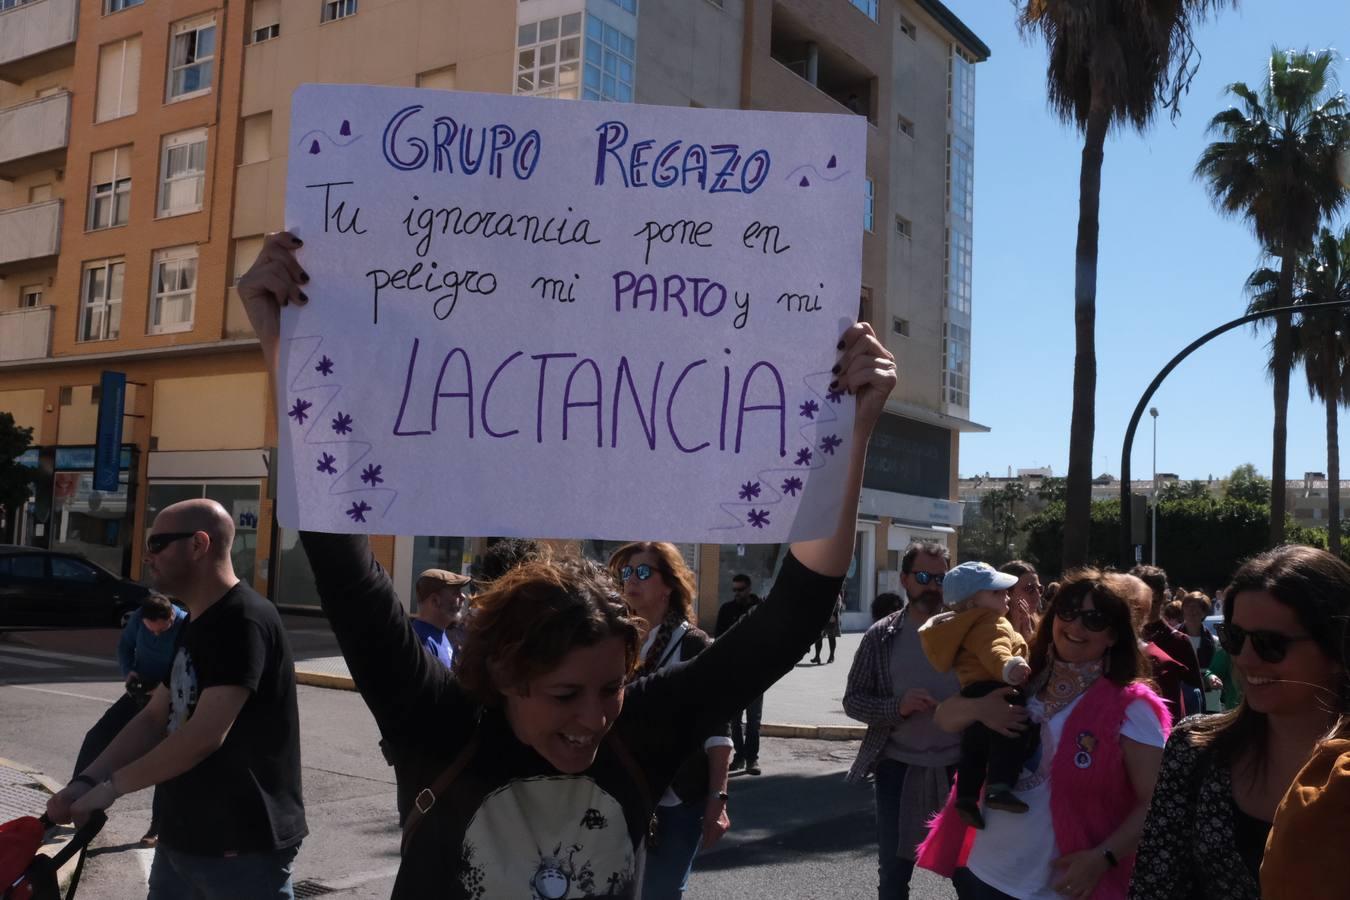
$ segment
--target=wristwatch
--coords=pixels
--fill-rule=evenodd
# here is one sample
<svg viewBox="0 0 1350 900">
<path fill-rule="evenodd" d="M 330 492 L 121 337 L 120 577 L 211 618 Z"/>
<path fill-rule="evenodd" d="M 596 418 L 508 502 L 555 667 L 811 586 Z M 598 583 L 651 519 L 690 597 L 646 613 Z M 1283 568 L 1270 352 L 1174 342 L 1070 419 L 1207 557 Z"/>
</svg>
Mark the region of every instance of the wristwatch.
<svg viewBox="0 0 1350 900">
<path fill-rule="evenodd" d="M 1119 862 L 1113 851 L 1108 848 L 1103 850 L 1102 854 L 1108 863 L 1109 867 L 1114 868 L 1118 866 Z"/>
<path fill-rule="evenodd" d="M 729 793 L 726 791 L 717 791 L 713 796 L 720 800 L 724 803 L 728 802 L 729 798 Z"/>
</svg>

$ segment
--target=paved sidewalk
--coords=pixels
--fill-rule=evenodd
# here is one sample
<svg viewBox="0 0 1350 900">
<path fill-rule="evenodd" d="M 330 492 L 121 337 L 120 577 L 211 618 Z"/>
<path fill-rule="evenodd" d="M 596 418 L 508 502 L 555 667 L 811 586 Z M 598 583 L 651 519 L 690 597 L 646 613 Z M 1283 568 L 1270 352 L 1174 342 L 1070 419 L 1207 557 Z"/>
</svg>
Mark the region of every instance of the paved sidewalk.
<svg viewBox="0 0 1350 900">
<path fill-rule="evenodd" d="M 814 651 L 809 651 L 798 665 L 771 688 L 765 697 L 761 734 L 765 736 L 837 740 L 861 740 L 866 727 L 844 715 L 842 700 L 850 665 L 862 637 L 862 633 L 844 634 L 839 640 L 834 663 L 817 665 L 809 663 Z M 355 690 L 344 659 L 339 655 L 316 655 L 301 659 L 297 653 L 296 674 L 298 683 L 327 688 Z M 821 658 L 828 658 L 828 644 Z"/>
<path fill-rule="evenodd" d="M 7 822 L 26 816 L 40 816 L 45 810 L 49 797 L 64 785 L 42 774 L 33 768 L 4 758 L 0 758 L 0 822 Z M 52 831 L 39 851 L 52 858 L 65 846 L 74 834 L 74 827 L 63 826 Z M 57 877 L 63 893 L 78 860 L 78 855 L 63 867 Z"/>
</svg>

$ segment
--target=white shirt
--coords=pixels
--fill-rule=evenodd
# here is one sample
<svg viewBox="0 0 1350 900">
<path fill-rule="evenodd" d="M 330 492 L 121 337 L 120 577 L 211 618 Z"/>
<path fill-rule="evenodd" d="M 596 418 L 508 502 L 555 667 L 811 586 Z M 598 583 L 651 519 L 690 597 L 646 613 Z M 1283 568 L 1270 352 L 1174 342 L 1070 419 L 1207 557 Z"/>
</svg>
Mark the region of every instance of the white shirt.
<svg viewBox="0 0 1350 900">
<path fill-rule="evenodd" d="M 986 829 L 977 832 L 967 866 L 983 882 L 1008 895 L 1026 900 L 1065 900 L 1052 886 L 1053 861 L 1059 856 L 1051 812 L 1049 778 L 1052 761 L 1067 719 L 1081 700 L 1080 696 L 1041 725 L 1041 745 L 1026 763 L 1013 792 L 1030 807 L 1026 813 L 1020 814 L 997 810 L 984 810 Z M 1137 700 L 1128 705 L 1119 735 L 1144 745 L 1161 748 L 1165 745 L 1165 735 L 1152 707 L 1144 701 Z M 1040 722 L 1045 705 L 1034 697 L 1027 702 L 1032 721 Z"/>
</svg>

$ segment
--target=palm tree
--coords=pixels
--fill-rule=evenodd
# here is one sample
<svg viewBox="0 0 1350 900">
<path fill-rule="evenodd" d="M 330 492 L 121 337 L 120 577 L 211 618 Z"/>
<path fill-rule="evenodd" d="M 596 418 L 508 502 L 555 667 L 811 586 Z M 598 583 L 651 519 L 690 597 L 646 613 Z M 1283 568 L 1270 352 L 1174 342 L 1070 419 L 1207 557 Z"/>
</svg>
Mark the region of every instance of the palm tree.
<svg viewBox="0 0 1350 900">
<path fill-rule="evenodd" d="M 1062 120 L 1074 124 L 1084 135 L 1080 174 L 1079 216 L 1075 260 L 1075 361 L 1062 564 L 1066 569 L 1088 561 L 1096 377 L 1095 328 L 1100 192 L 1105 139 L 1112 126 L 1128 125 L 1143 132 L 1161 105 L 1176 115 L 1178 101 L 1189 85 L 1199 61 L 1192 41 L 1193 28 L 1213 11 L 1237 3 L 1233 0 L 1147 0 L 1125 3 L 1115 0 L 1015 0 L 1019 31 L 1044 37 L 1048 51 L 1047 90 L 1050 107 Z"/>
<path fill-rule="evenodd" d="M 1336 309 L 1303 313 L 1296 327 L 1295 356 L 1304 366 L 1310 399 L 1321 399 L 1326 406 L 1328 499 L 1328 547 L 1333 554 L 1339 555 L 1341 539 L 1339 490 L 1340 476 L 1338 434 L 1338 407 L 1350 404 L 1350 309 Z M 1303 286 L 1298 298 L 1299 305 L 1335 301 L 1350 302 L 1350 225 L 1339 237 L 1324 227 L 1314 241 L 1314 249 L 1300 261 L 1299 280 Z"/>
<path fill-rule="evenodd" d="M 1280 261 L 1275 300 L 1277 307 L 1291 306 L 1299 254 L 1310 249 L 1319 225 L 1345 203 L 1346 191 L 1336 175 L 1337 156 L 1350 129 L 1345 95 L 1330 90 L 1334 54 L 1327 51 L 1286 51 L 1272 50 L 1267 77 L 1259 93 L 1240 81 L 1227 89 L 1241 104 L 1214 115 L 1209 130 L 1222 136 L 1204 150 L 1195 168 L 1221 212 L 1247 219 L 1264 248 Z M 1287 407 L 1293 356 L 1292 317 L 1276 315 L 1271 364 L 1274 386 L 1274 417 L 1271 477 L 1273 483 L 1269 539 L 1273 546 L 1283 542 L 1285 522 Z"/>
</svg>

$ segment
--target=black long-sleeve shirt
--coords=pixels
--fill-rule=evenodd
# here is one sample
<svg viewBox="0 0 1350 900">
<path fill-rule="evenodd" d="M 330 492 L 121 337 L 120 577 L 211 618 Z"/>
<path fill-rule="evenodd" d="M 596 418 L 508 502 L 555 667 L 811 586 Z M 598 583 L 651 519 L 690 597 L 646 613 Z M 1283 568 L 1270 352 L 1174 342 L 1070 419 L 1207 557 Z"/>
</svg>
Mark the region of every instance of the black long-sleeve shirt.
<svg viewBox="0 0 1350 900">
<path fill-rule="evenodd" d="M 833 606 L 842 579 L 815 574 L 789 555 L 768 598 L 732 631 L 690 661 L 639 679 L 626 687 L 623 709 L 611 730 L 636 762 L 646 784 L 638 783 L 607 740 L 590 768 L 577 776 L 560 773 L 528 746 L 516 739 L 502 712 L 477 705 L 452 675 L 421 650 L 387 575 L 374 559 L 364 536 L 302 533 L 302 540 L 314 572 L 321 600 L 357 686 L 393 753 L 399 794 L 407 800 L 433 783 L 476 735 L 477 748 L 450 790 L 439 797 L 406 849 L 393 897 L 480 898 L 528 896 L 633 896 L 637 849 L 660 790 L 705 737 L 790 670 L 818 635 Z"/>
</svg>

